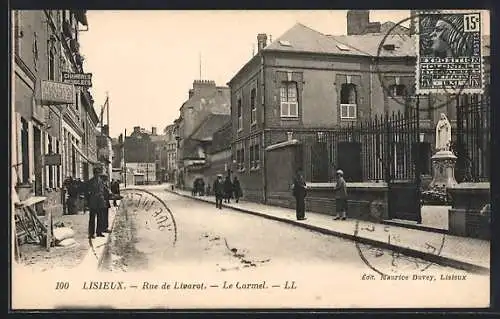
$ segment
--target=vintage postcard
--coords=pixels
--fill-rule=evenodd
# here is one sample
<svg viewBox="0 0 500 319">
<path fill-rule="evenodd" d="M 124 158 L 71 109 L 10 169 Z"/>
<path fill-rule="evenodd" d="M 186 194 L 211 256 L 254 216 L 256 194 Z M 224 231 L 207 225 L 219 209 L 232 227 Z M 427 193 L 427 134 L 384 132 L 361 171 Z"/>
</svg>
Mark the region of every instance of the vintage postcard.
<svg viewBox="0 0 500 319">
<path fill-rule="evenodd" d="M 480 10 L 405 10 L 242 11 L 201 11 L 11 10 L 11 174 L 11 310 L 80 309 L 225 309 L 300 308 L 347 309 L 374 308 L 486 308 L 490 306 L 490 127 L 490 11 Z"/>
</svg>

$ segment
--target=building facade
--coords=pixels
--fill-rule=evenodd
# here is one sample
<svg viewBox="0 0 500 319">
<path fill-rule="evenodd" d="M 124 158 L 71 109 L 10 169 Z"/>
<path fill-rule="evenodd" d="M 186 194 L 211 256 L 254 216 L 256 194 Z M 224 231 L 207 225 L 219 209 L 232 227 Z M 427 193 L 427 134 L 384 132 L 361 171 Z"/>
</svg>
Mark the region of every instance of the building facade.
<svg viewBox="0 0 500 319">
<path fill-rule="evenodd" d="M 166 137 L 165 163 L 166 171 L 166 181 L 176 184 L 177 168 L 177 130 L 175 124 L 171 124 L 164 129 L 164 133 Z"/>
<path fill-rule="evenodd" d="M 124 156 L 121 162 L 121 167 L 126 168 L 127 174 L 126 179 L 128 184 L 136 181 L 148 183 L 153 183 L 157 181 L 157 176 L 156 169 L 157 165 L 156 160 L 156 145 L 152 139 L 152 133 L 144 129 L 139 126 L 135 126 L 132 132 L 129 136 L 125 136 L 124 141 L 124 152 L 114 155 L 118 157 Z M 127 175 L 131 174 L 135 177 L 133 178 Z"/>
<path fill-rule="evenodd" d="M 211 142 L 212 136 L 215 131 L 225 125 L 230 115 L 230 92 L 228 87 L 218 87 L 214 81 L 204 80 L 195 80 L 193 83 L 193 88 L 189 90 L 189 99 L 180 107 L 180 116 L 176 123 L 176 129 L 178 133 L 178 141 L 177 158 L 179 187 L 184 188 L 190 188 L 196 178 L 203 178 L 203 172 L 207 163 L 207 149 Z"/>
<path fill-rule="evenodd" d="M 13 23 L 12 35 L 13 51 L 13 113 L 12 124 L 13 128 L 12 159 L 18 177 L 17 186 L 19 193 L 32 194 L 49 197 L 49 202 L 60 202 L 60 190 L 64 179 L 68 176 L 79 177 L 83 176 L 82 157 L 78 151 L 83 145 L 90 147 L 90 153 L 97 142 L 90 137 L 83 143 L 82 138 L 85 134 L 83 127 L 94 128 L 97 120 L 92 105 L 92 99 L 86 88 L 63 83 L 62 72 L 83 73 L 83 58 L 79 50 L 78 36 L 84 26 L 89 26 L 84 11 L 62 10 L 31 10 L 27 11 L 13 11 L 12 19 Z"/>
<path fill-rule="evenodd" d="M 257 35 L 258 53 L 230 80 L 232 115 L 232 154 L 245 196 L 249 200 L 281 204 L 281 198 L 291 198 L 289 186 L 294 169 L 301 167 L 309 184 L 330 182 L 334 176 L 333 167 L 346 167 L 357 161 L 354 153 L 331 143 L 316 143 L 331 131 L 368 120 L 378 115 L 398 111 L 404 114 L 411 107 L 415 107 L 415 62 L 414 39 L 409 35 L 401 34 L 386 37 L 376 31 L 380 29 L 380 24 L 369 24 L 359 28 L 354 27 L 356 20 L 366 24 L 366 16 L 352 15 L 348 25 L 351 35 L 341 36 L 326 35 L 300 24 L 294 26 L 269 45 L 265 34 Z M 419 97 L 420 142 L 418 158 L 423 158 L 427 165 L 422 164 L 423 174 L 431 174 L 431 158 L 433 154 L 435 126 L 441 113 L 446 113 L 454 126 L 457 115 L 455 102 L 444 103 L 448 97 L 437 95 Z M 297 163 L 289 167 L 269 153 L 289 152 L 281 149 L 295 143 L 301 144 L 300 158 L 290 162 Z M 368 177 L 366 172 L 347 177 L 350 181 L 365 181 Z M 361 167 L 363 158 L 368 158 L 371 154 L 358 154 Z M 380 52 L 378 51 L 381 41 L 385 41 Z"/>
</svg>

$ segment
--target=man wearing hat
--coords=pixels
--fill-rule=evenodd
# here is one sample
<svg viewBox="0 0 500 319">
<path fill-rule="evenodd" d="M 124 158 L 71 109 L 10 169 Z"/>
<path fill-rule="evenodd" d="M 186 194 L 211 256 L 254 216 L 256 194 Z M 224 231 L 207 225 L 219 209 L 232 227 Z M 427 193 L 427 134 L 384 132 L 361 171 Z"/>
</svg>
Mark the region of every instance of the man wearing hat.
<svg viewBox="0 0 500 319">
<path fill-rule="evenodd" d="M 222 174 L 218 174 L 216 179 L 213 185 L 213 190 L 215 195 L 216 201 L 216 207 L 220 209 L 222 209 L 222 201 L 225 194 L 223 178 L 222 180 Z"/>
<path fill-rule="evenodd" d="M 292 189 L 293 187 L 293 195 L 296 200 L 296 217 L 298 221 L 306 220 L 305 213 L 305 199 L 307 192 L 307 186 L 303 176 L 302 169 L 300 168 L 296 170 L 296 174 L 293 180 Z"/>
<path fill-rule="evenodd" d="M 107 209 L 106 198 L 106 188 L 103 180 L 102 179 L 103 169 L 99 166 L 95 166 L 93 169 L 93 176 L 86 184 L 85 188 L 86 194 L 85 194 L 88 201 L 89 215 L 89 226 L 88 231 L 89 239 L 94 238 L 96 233 L 98 237 L 103 237 L 105 236 L 101 233 L 105 230 L 104 226 L 104 213 Z M 97 216 L 97 230 L 96 228 L 96 224 L 95 220 Z"/>
<path fill-rule="evenodd" d="M 336 185 L 334 189 L 336 196 L 336 216 L 333 218 L 336 220 L 341 219 L 346 221 L 347 203 L 347 190 L 346 183 L 343 177 L 343 171 L 340 169 L 336 171 L 337 179 Z M 338 216 L 340 212 L 341 216 Z"/>
</svg>

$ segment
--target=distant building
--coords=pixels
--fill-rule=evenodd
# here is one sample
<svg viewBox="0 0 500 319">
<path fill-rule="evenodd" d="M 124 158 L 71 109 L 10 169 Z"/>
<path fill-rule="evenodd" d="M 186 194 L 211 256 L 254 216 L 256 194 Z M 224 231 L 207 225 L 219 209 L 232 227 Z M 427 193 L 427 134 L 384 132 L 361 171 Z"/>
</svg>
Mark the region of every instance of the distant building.
<svg viewBox="0 0 500 319">
<path fill-rule="evenodd" d="M 175 183 L 175 177 L 177 173 L 177 132 L 175 124 L 171 124 L 164 129 L 164 133 L 166 137 L 166 141 L 165 160 L 164 165 L 166 168 L 166 180 L 169 182 Z"/>
<path fill-rule="evenodd" d="M 230 117 L 230 95 L 229 88 L 216 86 L 215 81 L 201 80 L 195 80 L 193 83 L 193 88 L 189 90 L 188 100 L 180 107 L 180 116 L 176 123 L 176 128 L 179 140 L 177 152 L 178 166 L 179 171 L 178 178 L 181 187 L 192 187 L 193 180 L 199 177 L 203 177 L 202 171 L 207 163 L 207 158 L 206 153 L 208 145 L 211 143 L 212 135 L 215 131 L 225 125 Z"/>
</svg>

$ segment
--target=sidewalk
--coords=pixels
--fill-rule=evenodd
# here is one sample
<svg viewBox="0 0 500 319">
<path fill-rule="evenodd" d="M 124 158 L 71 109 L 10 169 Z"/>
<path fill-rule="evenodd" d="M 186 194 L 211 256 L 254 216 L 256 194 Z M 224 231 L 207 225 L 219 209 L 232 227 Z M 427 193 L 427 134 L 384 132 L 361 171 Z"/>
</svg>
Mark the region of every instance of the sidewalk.
<svg viewBox="0 0 500 319">
<path fill-rule="evenodd" d="M 284 222 L 319 232 L 344 238 L 386 249 L 392 250 L 406 255 L 423 259 L 442 265 L 461 269 L 472 272 L 489 273 L 490 263 L 490 241 L 441 234 L 392 225 L 378 224 L 350 219 L 344 221 L 334 220 L 330 215 L 310 212 L 306 212 L 307 221 L 297 221 L 295 215 L 296 210 L 244 201 L 238 203 L 232 202 L 228 204 L 223 203 L 224 207 L 270 219 Z M 216 199 L 212 196 L 192 196 L 190 191 L 176 189 L 172 191 L 169 185 L 165 190 L 178 195 L 214 204 Z M 397 240 L 388 241 L 388 234 Z M 442 249 L 439 251 L 438 244 L 442 244 Z M 433 249 L 426 245 L 432 243 Z"/>
</svg>

